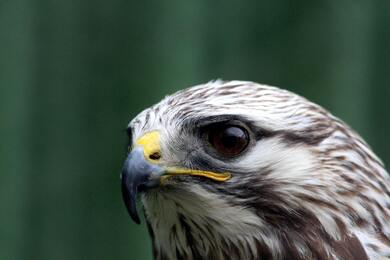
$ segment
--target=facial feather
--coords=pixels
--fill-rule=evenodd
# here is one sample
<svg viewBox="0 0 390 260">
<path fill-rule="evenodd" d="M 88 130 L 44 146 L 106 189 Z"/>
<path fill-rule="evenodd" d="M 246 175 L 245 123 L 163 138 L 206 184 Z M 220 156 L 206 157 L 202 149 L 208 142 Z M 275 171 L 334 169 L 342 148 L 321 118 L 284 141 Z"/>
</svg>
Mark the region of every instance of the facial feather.
<svg viewBox="0 0 390 260">
<path fill-rule="evenodd" d="M 377 259 L 390 256 L 390 190 L 389 178 L 381 162 L 361 138 L 345 124 L 317 105 L 287 91 L 250 82 L 233 81 L 229 82 L 215 81 L 178 92 L 143 112 L 129 123 L 135 141 L 148 131 L 157 130 L 161 133 L 161 164 L 206 170 L 229 171 L 233 177 L 225 183 L 214 183 L 209 180 L 188 176 L 174 177 L 162 187 L 143 193 L 142 199 L 147 219 L 154 233 L 155 259 L 224 259 L 230 255 L 240 259 L 281 259 L 289 255 L 299 259 L 319 258 L 324 259 Z M 244 153 L 235 158 L 225 159 L 209 152 L 207 145 L 201 145 L 207 140 L 198 135 L 199 121 L 211 117 L 220 118 L 229 116 L 247 127 L 251 133 L 252 141 Z"/>
</svg>

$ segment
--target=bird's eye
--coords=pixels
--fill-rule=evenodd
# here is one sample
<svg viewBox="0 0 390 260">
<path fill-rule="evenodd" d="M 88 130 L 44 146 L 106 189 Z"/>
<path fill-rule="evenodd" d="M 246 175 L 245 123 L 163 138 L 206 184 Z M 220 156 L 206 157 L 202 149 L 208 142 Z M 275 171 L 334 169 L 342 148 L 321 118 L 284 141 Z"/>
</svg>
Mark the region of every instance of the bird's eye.
<svg viewBox="0 0 390 260">
<path fill-rule="evenodd" d="M 243 128 L 238 126 L 230 125 L 225 125 L 217 127 L 211 129 L 208 135 L 208 140 L 212 147 L 220 154 L 227 157 L 232 157 L 238 155 L 245 150 L 249 142 L 248 132 Z"/>
</svg>

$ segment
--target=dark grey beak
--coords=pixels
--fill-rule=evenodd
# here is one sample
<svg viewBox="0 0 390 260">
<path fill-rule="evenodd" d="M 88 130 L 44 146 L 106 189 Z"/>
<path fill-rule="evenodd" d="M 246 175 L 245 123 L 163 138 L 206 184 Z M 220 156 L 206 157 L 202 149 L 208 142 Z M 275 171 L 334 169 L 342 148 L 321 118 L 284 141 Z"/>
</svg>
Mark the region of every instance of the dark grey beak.
<svg viewBox="0 0 390 260">
<path fill-rule="evenodd" d="M 140 225 L 140 219 L 137 211 L 136 204 L 136 198 L 138 192 L 146 189 L 158 186 L 160 182 L 160 177 L 164 171 L 161 167 L 146 160 L 142 148 L 138 147 L 131 151 L 125 161 L 122 171 L 121 178 L 122 194 L 124 202 L 130 215 L 134 222 Z"/>
</svg>

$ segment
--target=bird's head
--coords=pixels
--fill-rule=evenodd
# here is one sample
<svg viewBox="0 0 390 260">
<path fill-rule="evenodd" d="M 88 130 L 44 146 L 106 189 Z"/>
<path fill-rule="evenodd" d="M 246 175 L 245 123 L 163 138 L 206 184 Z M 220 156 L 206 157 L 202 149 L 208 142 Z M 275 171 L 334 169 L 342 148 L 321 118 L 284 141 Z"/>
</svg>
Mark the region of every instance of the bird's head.
<svg viewBox="0 0 390 260">
<path fill-rule="evenodd" d="M 335 144 L 344 144 L 346 139 L 363 143 L 357 136 L 322 108 L 291 92 L 249 82 L 232 81 L 228 82 L 215 81 L 177 92 L 139 114 L 128 126 L 128 134 L 130 139 L 129 152 L 122 171 L 122 190 L 125 203 L 134 222 L 140 223 L 136 206 L 136 195 L 140 193 L 147 218 L 153 230 L 160 230 L 160 242 L 172 239 L 172 233 L 180 238 L 179 228 L 189 241 L 188 230 L 198 230 L 192 236 L 215 238 L 219 236 L 233 239 L 251 234 L 266 243 L 270 250 L 277 246 L 277 237 L 283 236 L 283 230 L 288 228 L 298 233 L 309 226 L 318 225 L 331 236 L 338 236 L 344 217 L 342 211 L 335 211 L 335 196 L 342 202 L 341 192 L 348 193 L 355 188 L 342 173 L 342 165 L 338 162 L 346 159 L 344 153 L 336 154 L 332 153 Z"/>
</svg>

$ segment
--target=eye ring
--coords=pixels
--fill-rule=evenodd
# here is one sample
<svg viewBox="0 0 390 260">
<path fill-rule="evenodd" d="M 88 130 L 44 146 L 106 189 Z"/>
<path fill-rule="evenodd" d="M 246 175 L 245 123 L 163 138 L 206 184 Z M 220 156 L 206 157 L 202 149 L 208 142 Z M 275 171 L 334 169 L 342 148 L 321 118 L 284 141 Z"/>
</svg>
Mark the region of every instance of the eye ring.
<svg viewBox="0 0 390 260">
<path fill-rule="evenodd" d="M 240 126 L 228 124 L 224 124 L 222 125 L 218 125 L 213 127 L 209 130 L 207 138 L 208 142 L 214 149 L 218 154 L 227 157 L 231 158 L 240 155 L 247 147 L 249 143 L 249 135 L 246 129 Z"/>
</svg>

